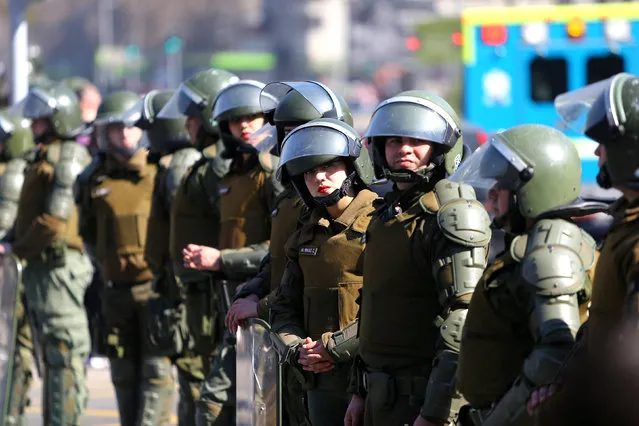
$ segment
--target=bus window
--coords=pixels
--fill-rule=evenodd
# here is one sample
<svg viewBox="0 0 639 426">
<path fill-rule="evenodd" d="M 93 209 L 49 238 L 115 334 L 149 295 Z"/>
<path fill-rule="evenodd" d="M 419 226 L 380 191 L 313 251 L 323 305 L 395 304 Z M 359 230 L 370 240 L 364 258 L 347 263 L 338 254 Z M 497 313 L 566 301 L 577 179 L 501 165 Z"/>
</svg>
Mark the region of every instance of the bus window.
<svg viewBox="0 0 639 426">
<path fill-rule="evenodd" d="M 565 59 L 557 59 L 535 58 L 530 65 L 530 87 L 532 100 L 536 102 L 553 102 L 555 97 L 567 91 L 568 87 L 567 78 L 567 63 Z"/>
<path fill-rule="evenodd" d="M 587 62 L 587 85 L 605 79 L 622 72 L 625 70 L 624 61 L 623 57 L 615 54 L 609 54 L 611 55 L 590 57 Z"/>
</svg>

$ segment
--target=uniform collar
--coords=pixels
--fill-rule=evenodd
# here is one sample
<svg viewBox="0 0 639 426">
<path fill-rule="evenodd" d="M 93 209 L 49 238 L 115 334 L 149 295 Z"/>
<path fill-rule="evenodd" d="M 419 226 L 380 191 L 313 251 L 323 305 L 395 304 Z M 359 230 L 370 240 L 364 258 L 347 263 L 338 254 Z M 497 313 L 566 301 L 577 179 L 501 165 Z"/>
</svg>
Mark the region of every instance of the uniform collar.
<svg viewBox="0 0 639 426">
<path fill-rule="evenodd" d="M 378 198 L 377 194 L 369 190 L 365 189 L 360 191 L 339 217 L 335 219 L 331 219 L 327 218 L 322 209 L 314 208 L 311 217 L 311 221 L 321 226 L 328 227 L 332 224 L 337 224 L 342 230 L 350 227 L 359 216 L 363 208 L 372 204 L 374 200 Z"/>
<path fill-rule="evenodd" d="M 107 155 L 106 162 L 106 168 L 107 174 L 115 174 L 123 172 L 128 172 L 135 173 L 141 176 L 145 174 L 146 165 L 148 164 L 147 159 L 148 150 L 144 149 L 140 149 L 133 154 L 125 164 L 119 161 L 111 155 Z"/>
</svg>

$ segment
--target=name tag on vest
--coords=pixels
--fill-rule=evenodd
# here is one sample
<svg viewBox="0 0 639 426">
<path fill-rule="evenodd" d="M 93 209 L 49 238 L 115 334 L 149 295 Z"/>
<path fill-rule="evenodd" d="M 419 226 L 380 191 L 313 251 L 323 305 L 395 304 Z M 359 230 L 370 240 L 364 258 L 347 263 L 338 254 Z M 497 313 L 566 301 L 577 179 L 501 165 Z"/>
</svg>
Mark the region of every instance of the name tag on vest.
<svg viewBox="0 0 639 426">
<path fill-rule="evenodd" d="M 301 255 L 312 256 L 316 256 L 318 251 L 318 247 L 300 247 L 299 250 L 299 254 Z"/>
<path fill-rule="evenodd" d="M 226 195 L 230 192 L 231 188 L 229 187 L 223 187 L 219 189 L 219 195 L 222 196 Z"/>
<path fill-rule="evenodd" d="M 105 188 L 100 188 L 93 191 L 93 197 L 96 198 L 100 198 L 105 196 L 109 194 L 110 192 L 110 188 L 103 187 Z"/>
</svg>

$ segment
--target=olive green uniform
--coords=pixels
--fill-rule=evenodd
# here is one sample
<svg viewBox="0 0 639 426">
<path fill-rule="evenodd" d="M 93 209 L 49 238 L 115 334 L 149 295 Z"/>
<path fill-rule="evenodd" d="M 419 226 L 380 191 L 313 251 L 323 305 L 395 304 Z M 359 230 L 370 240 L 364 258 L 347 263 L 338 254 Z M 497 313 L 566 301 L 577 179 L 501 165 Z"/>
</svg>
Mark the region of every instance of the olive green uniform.
<svg viewBox="0 0 639 426">
<path fill-rule="evenodd" d="M 23 274 L 24 290 L 32 310 L 35 329 L 40 333 L 37 337 L 44 352 L 44 423 L 54 425 L 79 425 L 81 416 L 85 410 L 88 396 L 84 364 L 90 351 L 90 340 L 87 317 L 83 302 L 85 291 L 93 276 L 93 268 L 89 259 L 83 252 L 83 242 L 78 233 L 78 213 L 71 196 L 74 172 L 83 168 L 88 162 L 89 158 L 85 148 L 73 142 L 61 142 L 57 141 L 45 146 L 36 152 L 35 160 L 26 168 L 24 185 L 19 199 L 13 250 L 18 257 L 27 261 Z"/>
<path fill-rule="evenodd" d="M 588 282 L 586 271 L 595 264 L 595 241 L 575 225 L 561 219 L 544 219 L 533 225 L 529 232 L 514 239 L 506 251 L 487 268 L 473 295 L 464 331 L 458 373 L 458 387 L 473 408 L 476 423 L 490 418 L 491 425 L 533 425 L 533 420 L 524 409 L 531 387 L 544 384 L 554 378 L 566 355 L 572 347 L 573 337 L 580 325 L 578 294 Z M 491 414 L 491 408 L 503 399 L 513 399 L 524 394 L 518 413 L 501 410 L 499 404 Z"/>
<path fill-rule="evenodd" d="M 14 362 L 11 377 L 11 384 L 6 423 L 13 424 L 26 425 L 25 407 L 29 405 L 28 393 L 32 382 L 33 354 L 33 345 L 30 326 L 24 300 L 24 291 L 21 281 L 18 285 L 18 303 L 15 318 L 17 322 L 17 337 Z M 24 178 L 24 171 L 27 164 L 26 159 L 18 158 L 5 163 L 0 163 L 0 179 L 2 179 L 0 186 L 0 232 L 5 239 L 8 231 L 14 226 L 17 210 L 17 205 Z"/>
<path fill-rule="evenodd" d="M 230 170 L 219 187 L 220 203 L 220 238 L 218 247 L 221 251 L 221 273 L 231 281 L 238 284 L 257 274 L 261 261 L 268 252 L 271 230 L 271 213 L 275 208 L 275 201 L 283 190 L 273 175 L 273 171 L 277 164 L 277 158 L 268 154 L 251 155 L 245 158 L 241 154 L 234 158 Z M 198 406 L 198 424 L 210 424 L 217 418 L 216 424 L 234 424 L 235 390 L 235 346 L 227 340 L 220 348 L 204 385 Z M 217 325 L 223 330 L 223 318 L 218 318 Z"/>
<path fill-rule="evenodd" d="M 298 343 L 307 337 L 322 341 L 326 347 L 333 333 L 343 329 L 357 318 L 359 307 L 356 302 L 362 285 L 363 255 L 366 240 L 365 235 L 373 210 L 373 202 L 378 196 L 369 190 L 361 190 L 338 219 L 331 220 L 323 216 L 318 209 L 314 210 L 309 219 L 287 242 L 286 247 L 288 261 L 282 283 L 275 302 L 277 306 L 273 318 L 273 328 L 287 344 Z M 347 391 L 352 358 L 337 363 L 333 371 L 313 375 L 314 385 L 308 391 L 309 413 L 311 424 L 341 425 L 349 402 Z"/>
<path fill-rule="evenodd" d="M 468 302 L 485 266 L 490 237 L 489 218 L 470 187 L 442 180 L 436 184 L 421 183 L 404 192 L 390 192 L 369 226 L 364 261 L 364 280 L 360 325 L 360 355 L 363 362 L 360 372 L 364 379 L 354 391 L 365 398 L 364 424 L 368 426 L 412 424 L 419 415 L 434 422 L 454 418 L 461 398 L 454 390 L 454 377 L 460 340 Z"/>
<path fill-rule="evenodd" d="M 152 273 L 144 257 L 144 248 L 147 243 L 147 230 L 157 166 L 146 163 L 147 150 L 138 150 L 125 165 L 109 156 L 88 175 L 81 180 L 80 198 L 83 229 L 87 242 L 95 247 L 95 251 L 105 282 L 105 287 L 102 292 L 102 308 L 107 336 L 106 343 L 111 366 L 111 376 L 116 392 L 121 423 L 125 425 L 148 424 L 169 424 L 174 383 L 171 372 L 170 359 L 152 354 L 149 347 L 146 324 L 146 305 L 149 299 L 157 297 L 151 287 Z"/>
<path fill-rule="evenodd" d="M 270 321 L 270 311 L 283 276 L 286 262 L 285 245 L 287 240 L 297 229 L 303 209 L 303 203 L 292 186 L 288 185 L 276 201 L 275 208 L 271 214 L 271 233 L 269 253 L 259 274 L 245 285 L 236 296 L 235 300 L 256 294 L 260 299 L 257 304 L 258 317 L 266 321 Z M 283 426 L 308 425 L 305 403 L 305 393 L 299 380 L 287 367 L 282 370 L 284 387 L 283 392 Z"/>
</svg>

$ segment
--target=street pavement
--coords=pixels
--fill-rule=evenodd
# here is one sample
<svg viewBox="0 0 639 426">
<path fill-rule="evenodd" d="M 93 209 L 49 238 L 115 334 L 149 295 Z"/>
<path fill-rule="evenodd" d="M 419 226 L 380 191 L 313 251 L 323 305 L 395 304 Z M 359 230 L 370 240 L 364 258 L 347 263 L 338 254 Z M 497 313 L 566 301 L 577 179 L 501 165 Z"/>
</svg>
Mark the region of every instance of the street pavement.
<svg viewBox="0 0 639 426">
<path fill-rule="evenodd" d="M 108 368 L 100 369 L 93 369 L 89 368 L 87 372 L 88 376 L 89 390 L 89 403 L 82 422 L 82 426 L 120 426 L 114 390 L 110 378 L 110 372 Z M 31 405 L 27 408 L 28 418 L 28 425 L 33 426 L 39 426 L 43 424 L 42 419 L 42 386 L 37 374 L 30 392 Z M 174 408 L 172 424 L 177 426 L 177 419 Z M 177 401 L 177 391 L 176 393 L 176 403 Z"/>
</svg>

